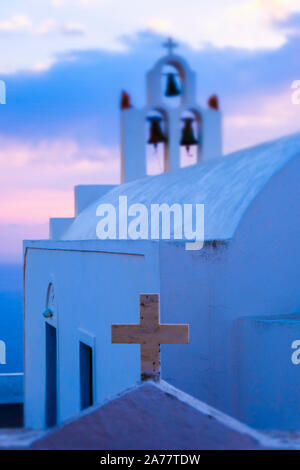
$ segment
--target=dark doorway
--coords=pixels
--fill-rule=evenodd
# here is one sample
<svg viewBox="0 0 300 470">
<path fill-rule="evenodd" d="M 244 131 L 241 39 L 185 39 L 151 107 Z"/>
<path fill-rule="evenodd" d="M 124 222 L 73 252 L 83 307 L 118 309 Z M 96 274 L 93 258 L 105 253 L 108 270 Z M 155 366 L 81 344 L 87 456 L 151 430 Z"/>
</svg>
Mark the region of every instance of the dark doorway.
<svg viewBox="0 0 300 470">
<path fill-rule="evenodd" d="M 46 427 L 54 427 L 57 423 L 57 339 L 56 328 L 46 323 Z"/>
<path fill-rule="evenodd" d="M 81 409 L 84 409 L 92 405 L 93 405 L 93 353 L 92 348 L 81 342 L 80 343 L 80 389 Z"/>
</svg>

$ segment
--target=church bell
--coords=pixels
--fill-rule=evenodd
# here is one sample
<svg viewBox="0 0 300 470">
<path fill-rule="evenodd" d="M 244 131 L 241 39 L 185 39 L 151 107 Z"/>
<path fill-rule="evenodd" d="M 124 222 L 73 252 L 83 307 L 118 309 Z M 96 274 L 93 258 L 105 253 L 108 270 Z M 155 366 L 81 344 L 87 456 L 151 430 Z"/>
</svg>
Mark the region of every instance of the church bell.
<svg viewBox="0 0 300 470">
<path fill-rule="evenodd" d="M 176 81 L 175 74 L 173 73 L 168 73 L 167 76 L 167 85 L 165 93 L 165 96 L 170 97 L 177 96 L 181 94 L 180 90 Z"/>
<path fill-rule="evenodd" d="M 193 118 L 183 118 L 184 122 L 185 122 L 184 126 L 182 130 L 182 135 L 180 143 L 181 146 L 185 146 L 187 151 L 188 153 L 189 151 L 190 146 L 197 145 L 198 143 L 197 139 L 195 138 L 193 129 L 192 125 L 193 121 Z"/>
<path fill-rule="evenodd" d="M 150 133 L 149 138 L 147 143 L 149 144 L 153 144 L 155 149 L 156 149 L 158 144 L 166 142 L 166 137 L 165 137 L 161 128 L 161 118 L 159 117 L 149 117 L 148 119 L 150 122 Z"/>
</svg>

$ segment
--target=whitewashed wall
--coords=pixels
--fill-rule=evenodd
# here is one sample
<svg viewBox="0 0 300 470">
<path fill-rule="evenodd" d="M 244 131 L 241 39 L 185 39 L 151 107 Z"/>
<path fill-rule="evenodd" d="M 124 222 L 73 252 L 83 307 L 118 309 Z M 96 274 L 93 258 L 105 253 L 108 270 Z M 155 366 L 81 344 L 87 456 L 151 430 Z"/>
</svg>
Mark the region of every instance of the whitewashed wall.
<svg viewBox="0 0 300 470">
<path fill-rule="evenodd" d="M 100 400 L 134 383 L 139 377 L 139 347 L 130 345 L 110 345 L 110 324 L 115 323 L 136 323 L 139 319 L 138 305 L 140 293 L 161 293 L 161 322 L 166 323 L 190 323 L 190 345 L 162 345 L 162 378 L 202 400 L 257 427 L 268 428 L 274 425 L 272 404 L 284 397 L 276 419 L 277 427 L 300 427 L 297 417 L 300 410 L 298 368 L 290 369 L 290 352 L 284 349 L 291 339 L 287 337 L 278 343 L 281 329 L 283 337 L 288 329 L 275 322 L 267 331 L 265 353 L 269 354 L 268 345 L 273 344 L 282 361 L 270 364 L 270 369 L 264 373 L 267 364 L 266 357 L 262 357 L 258 368 L 254 362 L 259 361 L 258 346 L 263 343 L 251 331 L 250 317 L 281 316 L 282 325 L 286 315 L 300 314 L 300 261 L 299 238 L 300 231 L 299 214 L 300 200 L 298 178 L 300 167 L 299 158 L 294 158 L 288 165 L 272 177 L 247 210 L 232 240 L 206 242 L 202 251 L 186 252 L 184 243 L 156 242 L 45 241 L 28 243 L 26 259 L 26 290 L 25 329 L 26 333 L 25 402 L 26 424 L 33 427 L 42 427 L 45 407 L 44 328 L 45 321 L 41 315 L 44 307 L 47 285 L 53 276 L 58 304 L 60 387 L 59 417 L 63 420 L 79 411 L 78 344 L 78 328 L 96 336 L 97 363 L 96 368 L 96 397 Z M 287 423 L 285 407 L 291 404 L 294 412 Z M 264 394 L 257 394 L 257 383 L 261 383 Z M 299 322 L 295 322 L 295 339 L 298 339 Z M 235 326 L 244 317 L 243 331 Z M 248 341 L 241 341 L 242 331 Z M 271 379 L 274 387 L 268 387 Z"/>
<path fill-rule="evenodd" d="M 58 408 L 59 422 L 79 413 L 80 407 L 79 370 L 79 340 L 85 336 L 94 337 L 95 351 L 95 393 L 97 402 L 135 383 L 140 377 L 139 345 L 111 345 L 110 329 L 111 323 L 139 323 L 139 293 L 159 293 L 158 272 L 157 243 L 136 245 L 131 242 L 113 243 L 103 243 L 95 241 L 70 243 L 45 241 L 46 242 L 28 242 L 25 257 L 26 272 L 25 293 L 25 330 L 26 334 L 25 347 L 25 424 L 31 428 L 41 428 L 45 426 L 45 319 L 42 315 L 45 306 L 48 284 L 52 281 L 55 291 L 57 314 L 49 322 L 58 327 L 58 353 L 59 367 L 58 390 L 59 399 Z"/>
<path fill-rule="evenodd" d="M 255 199 L 242 220 L 232 240 L 224 243 L 217 242 L 208 244 L 199 252 L 187 253 L 181 245 L 169 244 L 161 245 L 161 272 L 162 316 L 165 322 L 191 322 L 191 344 L 187 349 L 177 346 L 172 347 L 177 359 L 177 366 L 163 347 L 163 378 L 187 392 L 257 427 L 264 428 L 273 427 L 275 422 L 277 428 L 300 428 L 300 401 L 299 386 L 300 366 L 291 365 L 290 338 L 299 339 L 299 324 L 296 313 L 300 314 L 300 252 L 299 248 L 300 222 L 299 212 L 300 204 L 299 184 L 300 164 L 299 158 L 295 158 L 271 179 Z M 242 327 L 245 341 L 241 341 L 242 330 L 235 326 L 240 317 L 261 316 L 281 316 L 280 322 L 274 318 L 274 322 L 268 328 L 265 350 L 261 346 L 261 340 L 250 332 L 252 325 Z M 274 357 L 282 357 L 281 361 L 272 361 L 270 345 L 274 348 Z M 290 405 L 290 420 L 286 419 L 287 409 Z M 295 316 L 291 326 L 290 313 Z M 278 411 L 274 421 L 274 406 Z M 278 341 L 281 329 L 282 341 Z M 261 358 L 257 355 L 260 346 Z M 269 353 L 270 361 L 265 358 Z M 183 368 L 178 368 L 179 361 Z"/>
</svg>

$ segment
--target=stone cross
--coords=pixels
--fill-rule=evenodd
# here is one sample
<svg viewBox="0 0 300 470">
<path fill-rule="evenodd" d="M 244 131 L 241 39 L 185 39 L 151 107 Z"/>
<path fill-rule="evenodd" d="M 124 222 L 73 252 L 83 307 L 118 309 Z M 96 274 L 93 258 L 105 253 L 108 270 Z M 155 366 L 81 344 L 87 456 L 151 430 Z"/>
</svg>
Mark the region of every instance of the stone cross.
<svg viewBox="0 0 300 470">
<path fill-rule="evenodd" d="M 140 297 L 140 324 L 111 325 L 111 331 L 112 343 L 136 344 L 140 344 L 141 362 L 141 380 L 146 380 L 151 379 L 156 381 L 160 379 L 160 344 L 188 344 L 189 340 L 189 326 L 182 324 L 160 324 L 159 311 L 159 294 L 142 294 Z"/>
<path fill-rule="evenodd" d="M 173 41 L 171 37 L 169 37 L 167 41 L 163 44 L 163 48 L 164 46 L 168 51 L 169 55 L 172 55 L 173 51 L 177 46 L 178 48 L 178 44 Z"/>
</svg>

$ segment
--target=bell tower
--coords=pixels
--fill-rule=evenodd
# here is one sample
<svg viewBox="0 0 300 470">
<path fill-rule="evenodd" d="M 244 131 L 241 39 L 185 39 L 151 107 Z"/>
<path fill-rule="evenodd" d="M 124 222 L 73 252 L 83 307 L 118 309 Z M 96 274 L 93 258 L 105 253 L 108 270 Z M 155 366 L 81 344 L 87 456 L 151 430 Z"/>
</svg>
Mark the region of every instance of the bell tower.
<svg viewBox="0 0 300 470">
<path fill-rule="evenodd" d="M 135 109 L 131 104 L 129 95 L 125 92 L 122 93 L 121 106 L 121 183 L 128 182 L 146 176 L 147 172 L 147 146 L 152 145 L 155 152 L 158 146 L 163 146 L 161 172 L 173 171 L 181 167 L 181 155 L 184 150 L 189 156 L 192 148 L 194 159 L 193 163 L 197 164 L 222 155 L 222 144 L 221 113 L 219 109 L 218 99 L 216 95 L 209 97 L 206 108 L 198 105 L 196 99 L 196 74 L 182 57 L 173 52 L 177 45 L 170 37 L 163 46 L 167 48 L 167 54 L 160 59 L 147 74 L 146 78 L 147 92 L 147 103 L 142 109 Z"/>
</svg>

